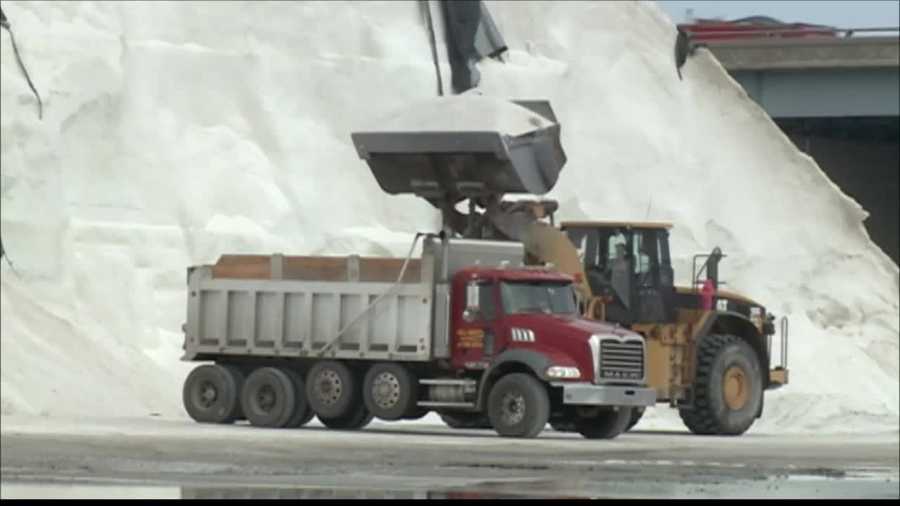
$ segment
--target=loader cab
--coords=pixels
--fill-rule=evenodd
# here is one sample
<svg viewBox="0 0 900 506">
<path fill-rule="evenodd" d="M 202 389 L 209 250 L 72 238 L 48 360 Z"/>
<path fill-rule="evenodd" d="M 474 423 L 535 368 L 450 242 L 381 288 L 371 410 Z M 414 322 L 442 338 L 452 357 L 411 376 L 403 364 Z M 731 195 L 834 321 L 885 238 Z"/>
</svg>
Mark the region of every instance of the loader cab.
<svg viewBox="0 0 900 506">
<path fill-rule="evenodd" d="M 560 227 L 576 248 L 583 263 L 586 279 L 593 294 L 601 297 L 605 302 L 605 319 L 625 325 L 636 323 L 661 323 L 674 321 L 674 282 L 668 240 L 670 223 L 563 222 Z"/>
</svg>

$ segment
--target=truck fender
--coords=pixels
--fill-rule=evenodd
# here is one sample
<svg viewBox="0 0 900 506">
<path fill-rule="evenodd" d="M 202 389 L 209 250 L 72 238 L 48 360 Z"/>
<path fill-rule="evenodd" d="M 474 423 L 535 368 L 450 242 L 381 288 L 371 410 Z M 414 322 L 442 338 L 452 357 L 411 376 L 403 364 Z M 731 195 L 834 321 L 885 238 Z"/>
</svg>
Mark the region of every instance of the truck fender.
<svg viewBox="0 0 900 506">
<path fill-rule="evenodd" d="M 537 351 L 521 349 L 514 349 L 503 352 L 494 359 L 489 367 L 483 374 L 479 385 L 476 405 L 479 411 L 484 410 L 489 388 L 499 376 L 509 372 L 529 372 L 542 381 L 546 381 L 544 374 L 546 369 L 553 364 L 548 357 Z"/>
</svg>

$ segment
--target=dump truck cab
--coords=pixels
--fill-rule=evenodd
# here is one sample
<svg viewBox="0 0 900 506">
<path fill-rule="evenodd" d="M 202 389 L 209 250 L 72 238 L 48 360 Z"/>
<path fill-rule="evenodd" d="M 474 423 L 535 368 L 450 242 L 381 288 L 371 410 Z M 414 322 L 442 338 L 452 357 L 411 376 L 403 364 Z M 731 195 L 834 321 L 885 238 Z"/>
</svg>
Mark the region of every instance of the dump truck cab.
<svg viewBox="0 0 900 506">
<path fill-rule="evenodd" d="M 453 349 L 452 362 L 455 369 L 482 369 L 494 367 L 506 361 L 515 360 L 528 364 L 539 377 L 552 382 L 582 382 L 597 384 L 641 385 L 645 381 L 643 339 L 637 334 L 616 325 L 585 319 L 580 314 L 571 277 L 545 268 L 488 269 L 480 268 L 466 268 L 454 275 L 452 293 L 456 294 L 452 305 Z M 616 355 L 611 348 L 605 357 L 600 355 L 600 347 L 608 341 L 615 342 L 620 349 Z M 615 367 L 601 365 L 603 358 L 618 360 Z"/>
</svg>

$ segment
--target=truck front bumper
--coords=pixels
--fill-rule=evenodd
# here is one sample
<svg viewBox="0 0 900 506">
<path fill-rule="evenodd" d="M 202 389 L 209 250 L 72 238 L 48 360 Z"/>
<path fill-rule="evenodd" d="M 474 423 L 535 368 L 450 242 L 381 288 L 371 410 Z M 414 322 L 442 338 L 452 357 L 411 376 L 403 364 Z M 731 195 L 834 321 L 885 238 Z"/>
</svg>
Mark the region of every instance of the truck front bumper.
<svg viewBox="0 0 900 506">
<path fill-rule="evenodd" d="M 596 385 L 588 383 L 553 382 L 552 386 L 562 388 L 564 404 L 579 405 L 641 406 L 653 406 L 656 402 L 656 390 L 652 388 L 629 386 Z"/>
</svg>

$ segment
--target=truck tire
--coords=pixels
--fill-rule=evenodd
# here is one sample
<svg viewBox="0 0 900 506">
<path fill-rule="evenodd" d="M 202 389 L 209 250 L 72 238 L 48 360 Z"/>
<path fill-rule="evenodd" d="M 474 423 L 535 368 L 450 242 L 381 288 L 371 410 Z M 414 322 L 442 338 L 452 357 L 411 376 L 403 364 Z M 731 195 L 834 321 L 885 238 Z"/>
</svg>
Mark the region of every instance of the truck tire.
<svg viewBox="0 0 900 506">
<path fill-rule="evenodd" d="M 596 413 L 590 416 L 578 417 L 575 421 L 576 431 L 584 437 L 588 439 L 612 439 L 626 431 L 632 418 L 632 409 L 628 407 L 621 407 L 617 410 L 609 407 L 598 407 Z"/>
<path fill-rule="evenodd" d="M 739 435 L 745 432 L 755 421 L 761 405 L 763 392 L 761 368 L 755 352 L 744 340 L 732 335 L 709 335 L 701 339 L 697 353 L 696 377 L 693 386 L 693 409 L 680 408 L 679 414 L 687 427 L 693 434 L 710 435 Z"/>
<path fill-rule="evenodd" d="M 645 407 L 637 407 L 632 409 L 631 419 L 630 420 L 626 431 L 630 430 L 639 422 L 643 415 L 645 411 Z"/>
<path fill-rule="evenodd" d="M 218 364 L 228 370 L 230 374 L 234 377 L 236 385 L 237 407 L 234 416 L 234 421 L 242 420 L 246 420 L 240 401 L 240 394 L 242 390 L 245 379 L 249 372 L 244 372 L 245 369 L 235 364 Z"/>
<path fill-rule="evenodd" d="M 331 429 L 344 430 L 355 430 L 363 428 L 371 422 L 374 416 L 366 407 L 364 404 L 360 403 L 354 408 L 352 412 L 340 417 L 334 418 L 320 418 L 320 421 L 327 427 Z"/>
<path fill-rule="evenodd" d="M 375 364 L 370 368 L 365 376 L 363 384 L 363 396 L 364 404 L 373 415 L 383 420 L 391 421 L 400 419 L 416 410 L 417 394 L 416 389 L 417 381 L 413 374 L 405 367 L 399 364 L 382 362 Z"/>
<path fill-rule="evenodd" d="M 438 412 L 439 416 L 448 427 L 456 429 L 492 429 L 493 427 L 488 416 L 482 413 L 456 412 Z"/>
<path fill-rule="evenodd" d="M 360 389 L 354 373 L 343 363 L 335 361 L 323 361 L 315 364 L 309 371 L 306 381 L 307 401 L 320 420 L 325 418 L 334 419 L 339 418 L 354 412 L 352 408 L 358 404 L 363 404 L 360 398 Z"/>
<path fill-rule="evenodd" d="M 547 424 L 550 416 L 550 402 L 547 390 L 539 380 L 529 374 L 521 373 L 512 373 L 500 378 L 491 389 L 488 399 L 488 414 L 492 425 L 498 434 L 505 437 L 533 438 L 539 434 Z"/>
<path fill-rule="evenodd" d="M 232 423 L 240 413 L 239 385 L 242 379 L 234 369 L 218 365 L 204 364 L 193 369 L 186 379 L 183 388 L 183 400 L 184 408 L 191 418 L 200 423 Z"/>
<path fill-rule="evenodd" d="M 307 402 L 306 395 L 305 383 L 300 373 L 292 369 L 286 368 L 280 369 L 287 374 L 294 384 L 295 396 L 295 403 L 294 412 L 288 422 L 283 426 L 286 428 L 297 428 L 301 427 L 310 421 L 315 415 Z"/>
<path fill-rule="evenodd" d="M 274 367 L 261 367 L 250 374 L 243 387 L 241 397 L 241 403 L 248 421 L 254 426 L 274 428 L 284 427 L 294 414 L 296 405 L 296 393 L 294 384 L 290 377 L 283 371 Z"/>
</svg>

